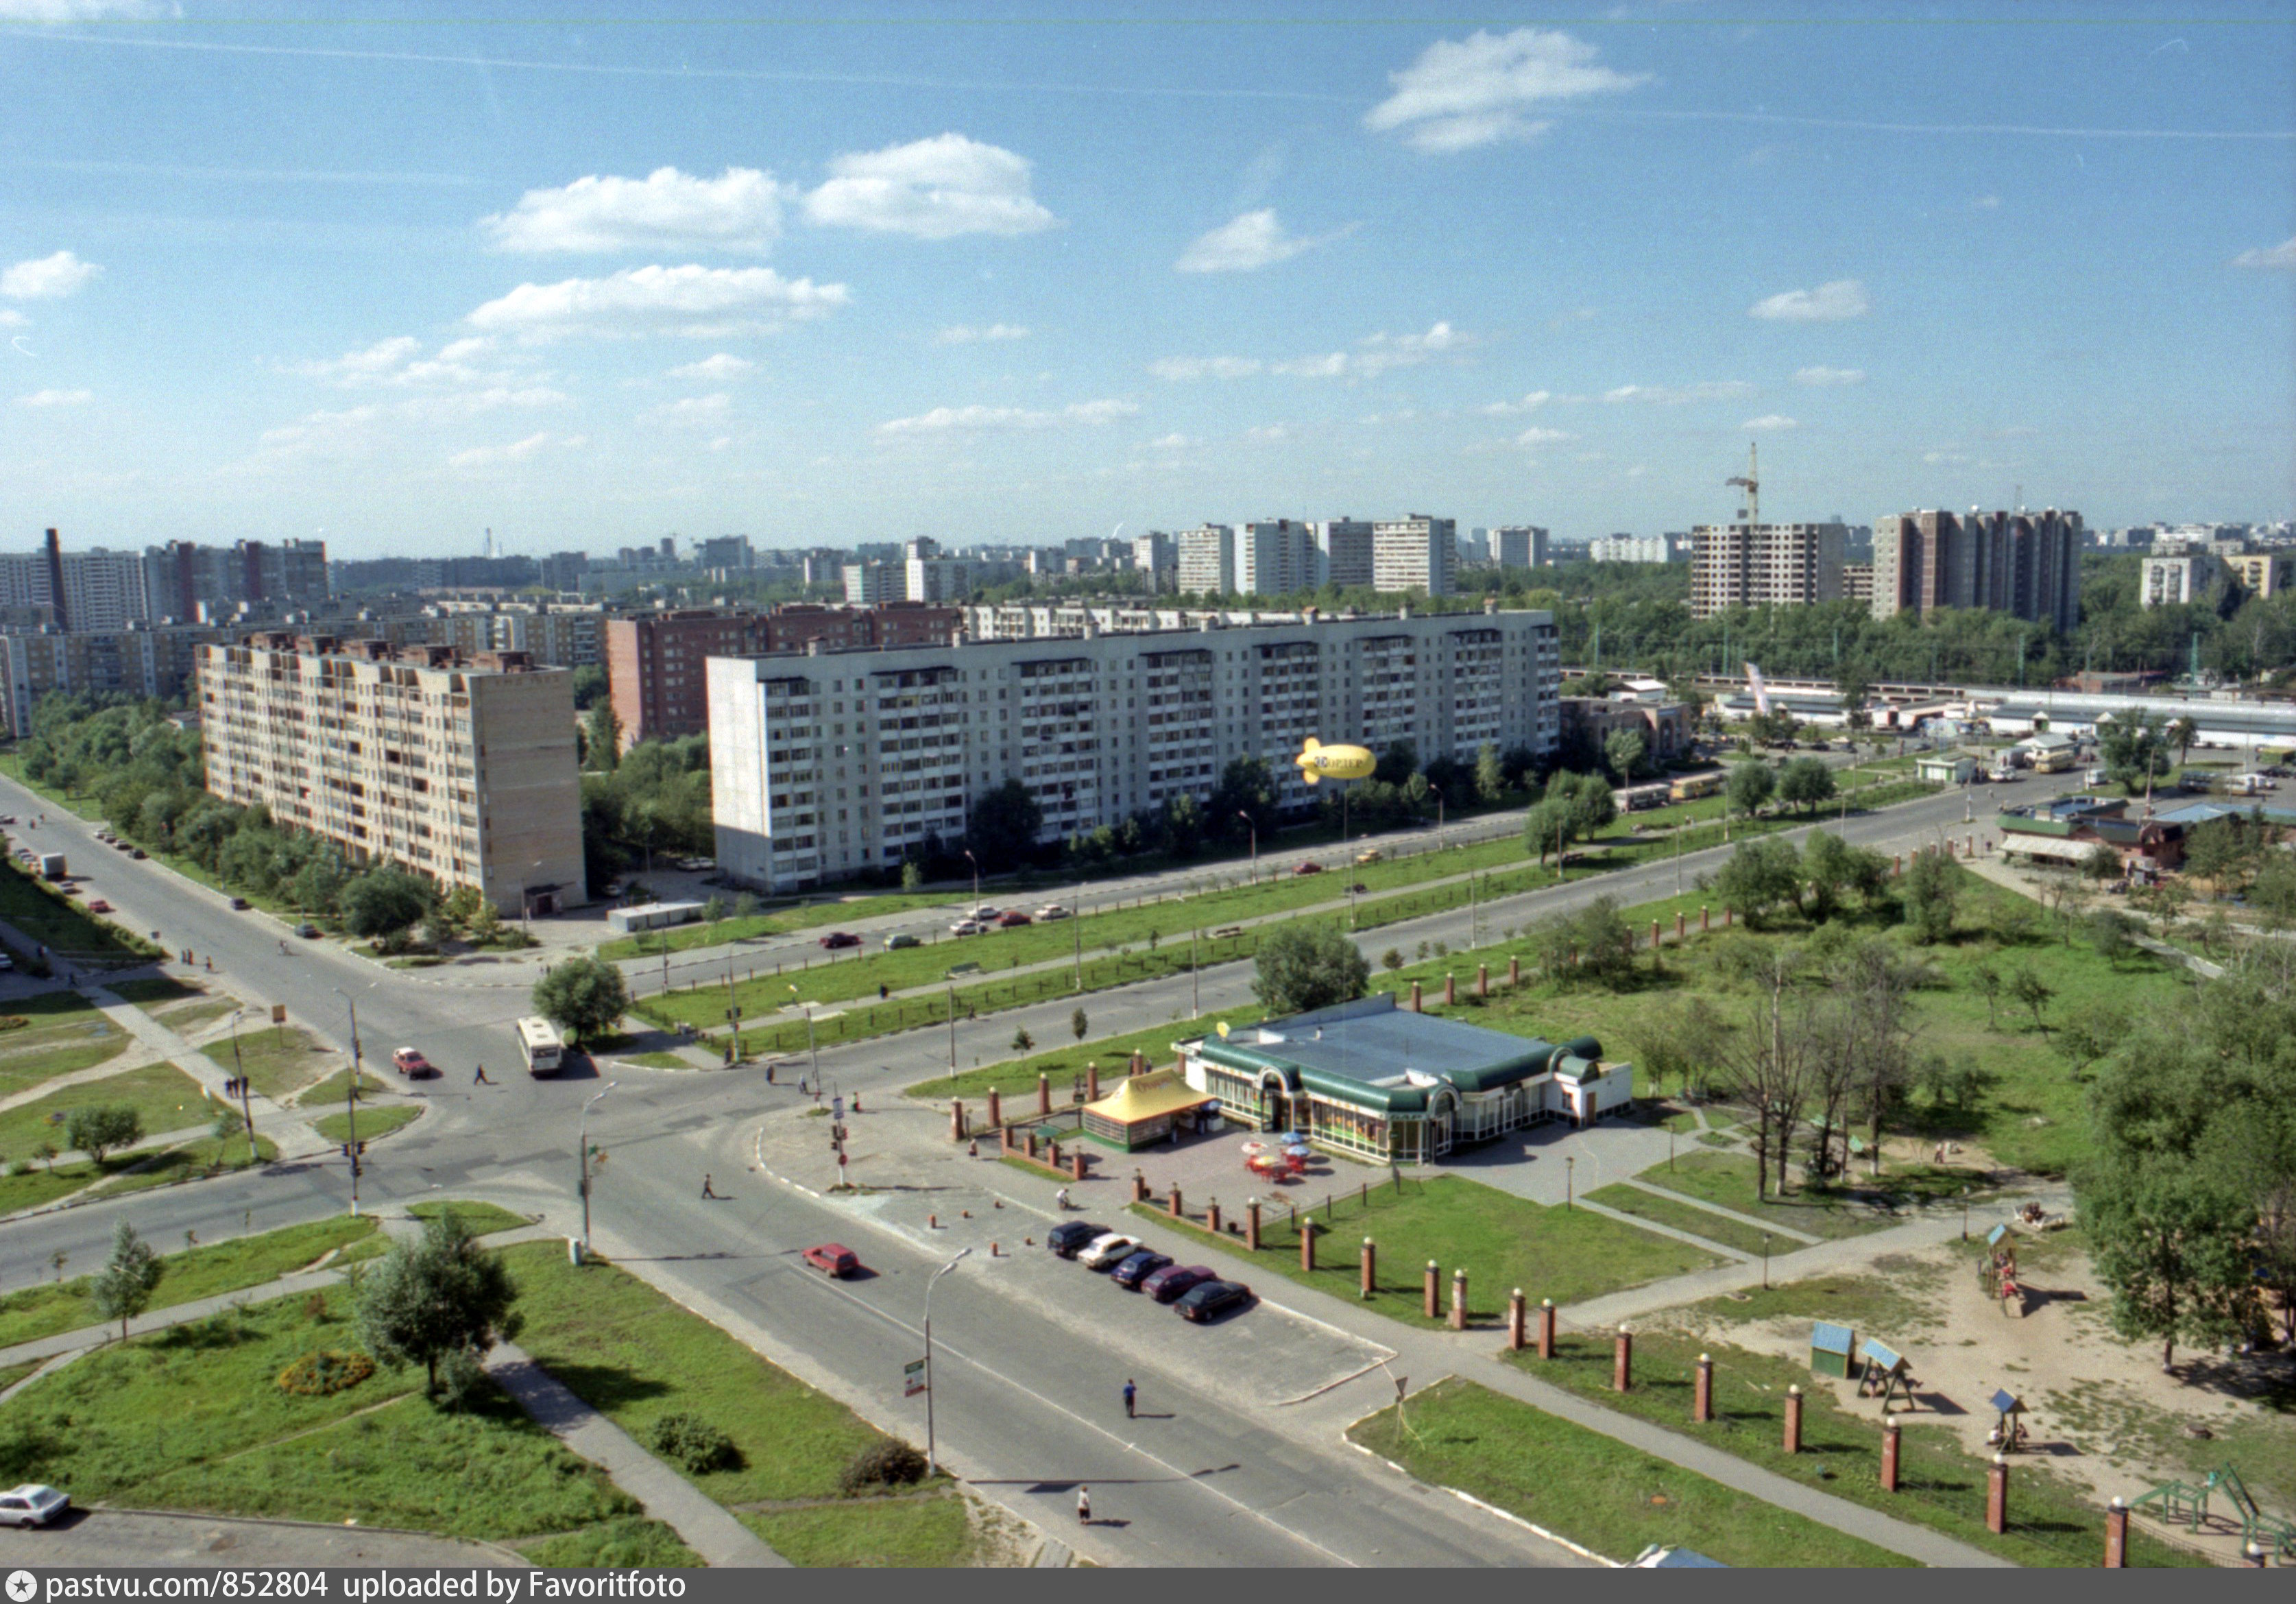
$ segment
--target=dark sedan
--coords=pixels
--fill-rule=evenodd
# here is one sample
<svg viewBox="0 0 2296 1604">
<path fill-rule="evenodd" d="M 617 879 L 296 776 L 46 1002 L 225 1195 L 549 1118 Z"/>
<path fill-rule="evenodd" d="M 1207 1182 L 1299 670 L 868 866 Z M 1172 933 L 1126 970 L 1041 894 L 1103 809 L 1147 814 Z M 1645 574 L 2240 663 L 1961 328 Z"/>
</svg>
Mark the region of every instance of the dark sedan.
<svg viewBox="0 0 2296 1604">
<path fill-rule="evenodd" d="M 1058 1256 L 1072 1259 L 1083 1248 L 1100 1237 L 1108 1234 L 1105 1226 L 1078 1221 L 1070 1221 L 1054 1226 L 1047 1234 L 1046 1246 Z"/>
<path fill-rule="evenodd" d="M 1251 1302 L 1252 1295 L 1248 1287 L 1237 1282 L 1210 1280 L 1193 1287 L 1177 1300 L 1175 1306 L 1183 1318 L 1196 1322 L 1209 1322 L 1229 1310 L 1242 1307 Z"/>
<path fill-rule="evenodd" d="M 863 939 L 857 934 L 847 932 L 832 932 L 818 938 L 818 943 L 823 949 L 834 950 L 860 946 Z"/>
<path fill-rule="evenodd" d="M 1205 1266 L 1184 1266 L 1171 1264 L 1150 1273 L 1143 1279 L 1140 1289 L 1157 1303 L 1170 1303 L 1198 1285 L 1217 1279 L 1215 1271 Z"/>
<path fill-rule="evenodd" d="M 1143 1250 L 1131 1254 L 1118 1263 L 1110 1274 L 1114 1284 L 1137 1291 L 1148 1276 L 1172 1264 L 1173 1261 L 1169 1256 L 1148 1250 Z"/>
</svg>

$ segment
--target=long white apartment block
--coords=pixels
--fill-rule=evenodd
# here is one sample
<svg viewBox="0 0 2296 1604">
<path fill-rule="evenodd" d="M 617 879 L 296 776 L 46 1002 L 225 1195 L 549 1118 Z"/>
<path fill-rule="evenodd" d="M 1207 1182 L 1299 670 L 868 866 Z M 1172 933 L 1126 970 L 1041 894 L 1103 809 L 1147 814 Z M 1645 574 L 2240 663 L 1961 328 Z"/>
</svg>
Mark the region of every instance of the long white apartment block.
<svg viewBox="0 0 2296 1604">
<path fill-rule="evenodd" d="M 200 649 L 199 693 L 208 791 L 231 803 L 266 806 L 277 821 L 332 840 L 353 865 L 390 862 L 446 888 L 471 884 L 507 917 L 586 902 L 570 671 L 535 667 L 521 653 L 501 653 L 465 660 L 447 646 L 412 646 L 268 633 Z"/>
<path fill-rule="evenodd" d="M 1315 588 L 1320 583 L 1321 556 L 1311 525 L 1298 520 L 1282 519 L 1243 523 L 1236 531 L 1236 590 L 1247 596 L 1279 596 Z"/>
<path fill-rule="evenodd" d="M 1449 596 L 1455 591 L 1457 560 L 1456 520 L 1414 514 L 1401 520 L 1374 521 L 1373 543 L 1374 582 L 1381 592 L 1422 591 L 1431 597 Z"/>
<path fill-rule="evenodd" d="M 1306 738 L 1381 747 L 1407 739 L 1423 761 L 1445 754 L 1472 762 L 1484 744 L 1550 755 L 1558 741 L 1559 646 L 1552 614 L 1542 611 L 1371 615 L 1188 613 L 1114 608 L 1040 609 L 1012 607 L 1011 637 L 930 647 L 709 659 L 707 667 L 718 864 L 741 883 L 779 892 L 898 864 L 932 838 L 957 842 L 974 799 L 1013 778 L 1030 788 L 1043 810 L 1042 839 L 1054 841 L 1213 790 L 1230 759 L 1257 755 L 1271 767 L 1286 811 L 1305 811 L 1316 801 L 1294 764 Z M 1128 614 L 1153 621 L 1154 628 L 1104 628 Z"/>
<path fill-rule="evenodd" d="M 1177 591 L 1185 594 L 1225 596 L 1237 589 L 1236 539 L 1233 527 L 1222 524 L 1208 524 L 1180 531 L 1175 538 Z"/>
</svg>

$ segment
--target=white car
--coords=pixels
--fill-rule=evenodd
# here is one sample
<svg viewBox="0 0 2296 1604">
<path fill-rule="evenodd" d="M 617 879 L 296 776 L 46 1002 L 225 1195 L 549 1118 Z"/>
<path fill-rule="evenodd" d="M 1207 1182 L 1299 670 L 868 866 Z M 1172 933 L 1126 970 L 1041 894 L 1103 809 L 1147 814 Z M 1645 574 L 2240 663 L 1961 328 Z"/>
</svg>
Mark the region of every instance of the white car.
<svg viewBox="0 0 2296 1604">
<path fill-rule="evenodd" d="M 2103 768 L 2090 768 L 2084 776 L 2084 785 L 2092 787 L 2102 786 L 2109 782 L 2108 771 Z"/>
<path fill-rule="evenodd" d="M 1071 917 L 1071 911 L 1060 904 L 1048 904 L 1036 910 L 1033 917 L 1038 921 L 1054 921 Z"/>
<path fill-rule="evenodd" d="M 1106 1271 L 1139 1248 L 1134 1238 L 1119 1233 L 1108 1233 L 1095 1238 L 1076 1255 L 1078 1262 L 1095 1271 Z"/>
<path fill-rule="evenodd" d="M 45 1485 L 25 1484 L 0 1495 L 0 1524 L 20 1527 L 45 1526 L 64 1514 L 71 1506 L 69 1495 Z"/>
<path fill-rule="evenodd" d="M 951 935 L 961 936 L 975 935 L 985 933 L 988 926 L 976 919 L 965 918 L 952 924 L 949 928 Z"/>
<path fill-rule="evenodd" d="M 994 906 L 983 903 L 972 909 L 967 917 L 973 920 L 984 922 L 998 917 L 1002 910 Z"/>
</svg>

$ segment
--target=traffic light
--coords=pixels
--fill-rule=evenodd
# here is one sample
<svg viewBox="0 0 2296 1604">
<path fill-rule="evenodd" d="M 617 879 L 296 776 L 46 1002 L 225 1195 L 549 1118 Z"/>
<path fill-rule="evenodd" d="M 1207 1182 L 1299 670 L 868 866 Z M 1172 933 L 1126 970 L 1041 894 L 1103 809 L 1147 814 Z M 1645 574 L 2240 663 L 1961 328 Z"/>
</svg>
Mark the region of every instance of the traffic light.
<svg viewBox="0 0 2296 1604">
<path fill-rule="evenodd" d="M 363 1155 L 366 1144 L 364 1140 L 354 1143 L 347 1142 L 341 1145 L 339 1150 L 345 1157 L 356 1158 Z"/>
</svg>

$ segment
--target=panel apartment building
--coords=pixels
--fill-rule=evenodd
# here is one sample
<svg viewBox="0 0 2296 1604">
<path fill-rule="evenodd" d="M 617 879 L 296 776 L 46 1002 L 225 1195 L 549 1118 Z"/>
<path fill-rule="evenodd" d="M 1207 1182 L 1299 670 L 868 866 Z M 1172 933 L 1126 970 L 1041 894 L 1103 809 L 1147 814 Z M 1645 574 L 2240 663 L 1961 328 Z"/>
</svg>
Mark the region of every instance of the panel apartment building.
<svg viewBox="0 0 2296 1604">
<path fill-rule="evenodd" d="M 1924 616 L 1936 607 L 1982 608 L 2049 624 L 2069 633 L 2079 618 L 2079 555 L 2085 542 L 2080 514 L 2052 508 L 2038 514 L 1977 511 L 1962 515 L 1931 509 L 1890 514 L 1875 519 L 1871 596 L 1872 615 L 1881 620 L 1907 610 Z"/>
<path fill-rule="evenodd" d="M 234 804 L 266 806 L 276 819 L 333 841 L 353 864 L 390 862 L 446 888 L 471 884 L 507 917 L 586 901 L 570 672 L 537 667 L 518 653 L 460 658 L 447 646 L 409 646 L 269 632 L 200 650 L 200 697 L 209 791 Z"/>
<path fill-rule="evenodd" d="M 1455 592 L 1458 559 L 1456 520 L 1414 514 L 1404 519 L 1375 522 L 1373 526 L 1373 583 L 1382 593 L 1418 590 L 1431 597 L 1448 596 Z"/>
<path fill-rule="evenodd" d="M 741 883 L 780 892 L 883 868 L 921 851 L 928 838 L 957 839 L 975 798 L 1013 778 L 1030 788 L 1043 810 L 1042 839 L 1054 841 L 1213 789 L 1230 759 L 1257 755 L 1276 774 L 1281 808 L 1297 813 L 1315 802 L 1293 762 L 1306 738 L 1380 746 L 1409 739 L 1423 760 L 1447 753 L 1472 762 L 1483 743 L 1551 754 L 1558 739 L 1558 645 L 1551 613 L 1489 608 L 1480 613 L 1332 617 L 1309 612 L 1231 625 L 1225 614 L 1196 614 L 1193 627 L 1104 631 L 1087 615 L 1073 635 L 970 641 L 953 646 L 860 654 L 827 651 L 709 662 L 708 669 L 718 863 Z M 1035 609 L 1020 607 L 1011 627 L 1027 628 Z"/>
<path fill-rule="evenodd" d="M 1799 605 L 1841 599 L 1843 592 L 1842 565 L 1847 526 L 1841 523 L 1735 523 L 1696 526 L 1692 531 L 1692 614 L 1701 619 L 1734 607 L 1774 605 Z"/>
<path fill-rule="evenodd" d="M 134 553 L 97 547 L 86 551 L 63 552 L 57 529 L 48 529 L 43 549 L 30 553 L 0 554 L 0 607 L 20 609 L 46 608 L 46 617 L 59 629 L 118 630 L 151 616 L 146 603 L 142 558 Z"/>
</svg>

